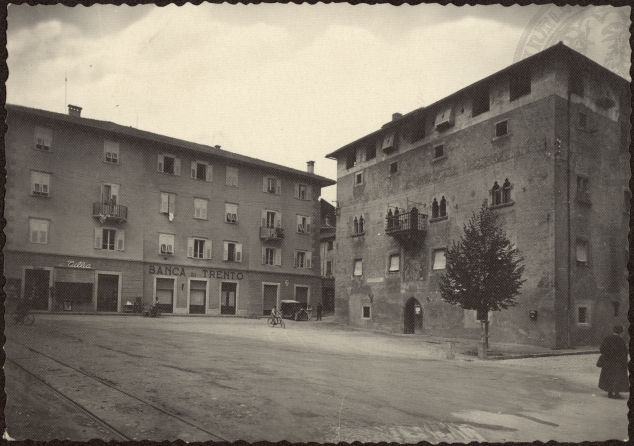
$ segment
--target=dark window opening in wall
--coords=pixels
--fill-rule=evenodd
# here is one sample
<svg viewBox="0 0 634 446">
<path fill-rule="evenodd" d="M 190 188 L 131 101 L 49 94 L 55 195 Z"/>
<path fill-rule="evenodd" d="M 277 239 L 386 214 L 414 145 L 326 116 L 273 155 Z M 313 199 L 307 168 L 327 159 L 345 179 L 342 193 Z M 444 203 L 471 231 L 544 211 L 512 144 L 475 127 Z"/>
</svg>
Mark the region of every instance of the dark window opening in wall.
<svg viewBox="0 0 634 446">
<path fill-rule="evenodd" d="M 426 134 L 425 129 L 425 122 L 424 118 L 420 118 L 413 122 L 411 129 L 411 142 L 417 141 L 425 137 Z"/>
<path fill-rule="evenodd" d="M 434 147 L 434 158 L 440 158 L 444 156 L 444 145 L 438 145 Z"/>
<path fill-rule="evenodd" d="M 439 207 L 439 216 L 441 217 L 445 217 L 447 216 L 446 205 L 446 200 L 444 196 L 442 196 Z"/>
<path fill-rule="evenodd" d="M 332 260 L 331 262 L 330 260 L 326 262 L 326 276 L 331 276 L 332 274 Z"/>
<path fill-rule="evenodd" d="M 485 112 L 489 111 L 489 86 L 490 85 L 486 84 L 479 87 L 474 91 L 472 101 L 473 101 L 472 110 L 472 116 L 474 117 Z"/>
<path fill-rule="evenodd" d="M 175 164 L 175 160 L 173 157 L 165 156 L 164 155 L 163 166 L 163 172 L 165 173 L 172 174 L 176 173 L 174 168 Z"/>
<path fill-rule="evenodd" d="M 195 178 L 201 180 L 205 180 L 207 177 L 207 167 L 206 165 L 201 163 L 197 163 L 196 166 L 196 174 Z"/>
<path fill-rule="evenodd" d="M 508 120 L 504 120 L 495 124 L 495 137 L 499 137 L 504 136 L 508 134 Z"/>
<path fill-rule="evenodd" d="M 376 156 L 376 147 L 375 145 L 371 145 L 366 147 L 366 160 L 374 159 Z"/>
<path fill-rule="evenodd" d="M 363 216 L 361 216 L 359 217 L 358 232 L 359 234 L 363 234 L 364 232 L 364 220 Z"/>
<path fill-rule="evenodd" d="M 576 241 L 576 260 L 577 264 L 582 265 L 587 265 L 589 256 L 588 255 L 588 243 L 586 240 L 578 239 Z"/>
<path fill-rule="evenodd" d="M 357 172 L 355 176 L 355 185 L 359 185 L 363 184 L 363 172 Z"/>
<path fill-rule="evenodd" d="M 509 92 L 510 102 L 520 97 L 527 95 L 531 93 L 531 76 L 530 67 L 525 66 L 520 69 L 516 70 L 512 73 L 511 73 L 509 85 Z"/>
<path fill-rule="evenodd" d="M 354 234 L 358 234 L 359 232 L 359 225 L 357 217 L 354 217 L 353 224 L 353 232 Z"/>
<path fill-rule="evenodd" d="M 583 129 L 586 129 L 587 127 L 587 115 L 584 113 L 579 113 L 578 117 L 579 127 Z"/>
<path fill-rule="evenodd" d="M 505 203 L 509 203 L 512 201 L 511 198 L 511 191 L 512 187 L 508 179 L 509 178 L 506 178 L 502 188 L 502 202 Z"/>
<path fill-rule="evenodd" d="M 365 304 L 362 308 L 362 318 L 365 319 L 369 319 L 370 317 L 370 306 L 366 305 Z"/>
<path fill-rule="evenodd" d="M 577 322 L 580 324 L 587 324 L 589 323 L 588 314 L 588 308 L 584 306 L 580 306 L 579 308 L 578 306 L 577 317 Z"/>
<path fill-rule="evenodd" d="M 398 163 L 396 162 L 394 162 L 390 164 L 390 174 L 396 173 L 398 170 Z"/>
<path fill-rule="evenodd" d="M 434 218 L 434 219 L 439 217 L 439 206 L 438 202 L 436 198 L 434 198 L 432 204 L 432 218 Z"/>
<path fill-rule="evenodd" d="M 570 93 L 575 94 L 579 96 L 584 96 L 584 87 L 583 76 L 577 71 L 572 71 L 569 80 L 569 87 Z"/>
<path fill-rule="evenodd" d="M 329 251 L 333 250 L 333 241 L 331 240 L 330 239 L 327 243 L 327 250 Z"/>
<path fill-rule="evenodd" d="M 346 153 L 346 168 L 349 169 L 355 166 L 356 162 L 356 150 L 351 150 Z"/>
</svg>

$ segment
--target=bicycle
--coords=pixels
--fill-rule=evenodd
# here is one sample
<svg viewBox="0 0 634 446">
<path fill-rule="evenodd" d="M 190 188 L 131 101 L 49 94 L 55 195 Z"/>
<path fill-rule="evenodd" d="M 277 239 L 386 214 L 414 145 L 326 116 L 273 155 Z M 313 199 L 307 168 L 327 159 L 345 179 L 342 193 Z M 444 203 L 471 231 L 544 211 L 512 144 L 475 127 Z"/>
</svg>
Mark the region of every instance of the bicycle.
<svg viewBox="0 0 634 446">
<path fill-rule="evenodd" d="M 29 326 L 34 324 L 35 322 L 35 318 L 33 314 L 27 311 L 26 313 L 17 311 L 13 313 L 13 320 L 14 324 L 16 324 L 21 323 L 21 324 Z"/>
<path fill-rule="evenodd" d="M 271 315 L 267 320 L 268 325 L 272 326 L 270 327 L 274 327 L 277 325 L 281 326 L 281 328 L 285 328 L 285 323 L 282 317 L 275 315 Z"/>
</svg>

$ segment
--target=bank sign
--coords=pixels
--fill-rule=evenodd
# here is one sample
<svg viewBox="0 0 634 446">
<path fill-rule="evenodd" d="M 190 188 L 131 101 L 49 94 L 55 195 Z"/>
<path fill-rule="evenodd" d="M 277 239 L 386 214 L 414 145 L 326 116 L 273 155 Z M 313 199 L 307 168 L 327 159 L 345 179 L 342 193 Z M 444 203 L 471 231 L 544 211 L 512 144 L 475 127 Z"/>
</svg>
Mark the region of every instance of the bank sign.
<svg viewBox="0 0 634 446">
<path fill-rule="evenodd" d="M 232 280 L 242 280 L 244 277 L 244 273 L 237 271 L 230 271 L 216 270 L 202 269 L 194 271 L 190 270 L 188 275 L 185 267 L 165 265 L 148 265 L 148 273 L 154 275 L 166 275 L 183 276 L 198 277 L 198 271 L 200 271 L 203 278 L 210 278 Z"/>
</svg>

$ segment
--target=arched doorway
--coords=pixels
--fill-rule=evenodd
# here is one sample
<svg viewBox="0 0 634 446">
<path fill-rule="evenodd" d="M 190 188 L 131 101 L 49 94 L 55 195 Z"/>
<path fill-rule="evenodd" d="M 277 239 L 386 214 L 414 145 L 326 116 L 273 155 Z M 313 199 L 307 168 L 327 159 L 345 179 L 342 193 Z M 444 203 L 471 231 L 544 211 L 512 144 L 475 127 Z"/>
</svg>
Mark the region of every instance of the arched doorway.
<svg viewBox="0 0 634 446">
<path fill-rule="evenodd" d="M 423 326 L 423 310 L 421 305 L 419 301 L 413 297 L 410 297 L 407 301 L 404 308 L 404 334 L 414 334 L 418 330 L 422 330 Z"/>
</svg>

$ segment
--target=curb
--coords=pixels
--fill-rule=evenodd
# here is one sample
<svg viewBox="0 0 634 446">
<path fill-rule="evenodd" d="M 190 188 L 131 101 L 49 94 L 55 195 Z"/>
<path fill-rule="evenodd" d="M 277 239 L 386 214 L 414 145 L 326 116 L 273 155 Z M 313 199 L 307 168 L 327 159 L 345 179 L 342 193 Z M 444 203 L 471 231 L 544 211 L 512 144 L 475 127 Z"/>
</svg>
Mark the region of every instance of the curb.
<svg viewBox="0 0 634 446">
<path fill-rule="evenodd" d="M 497 357 L 492 357 L 487 359 L 494 360 L 520 359 L 533 358 L 549 357 L 562 356 L 585 355 L 590 354 L 598 354 L 601 352 L 598 350 L 591 350 L 587 351 L 570 352 L 552 353 L 549 352 L 545 353 L 523 354 L 512 355 Z"/>
</svg>

